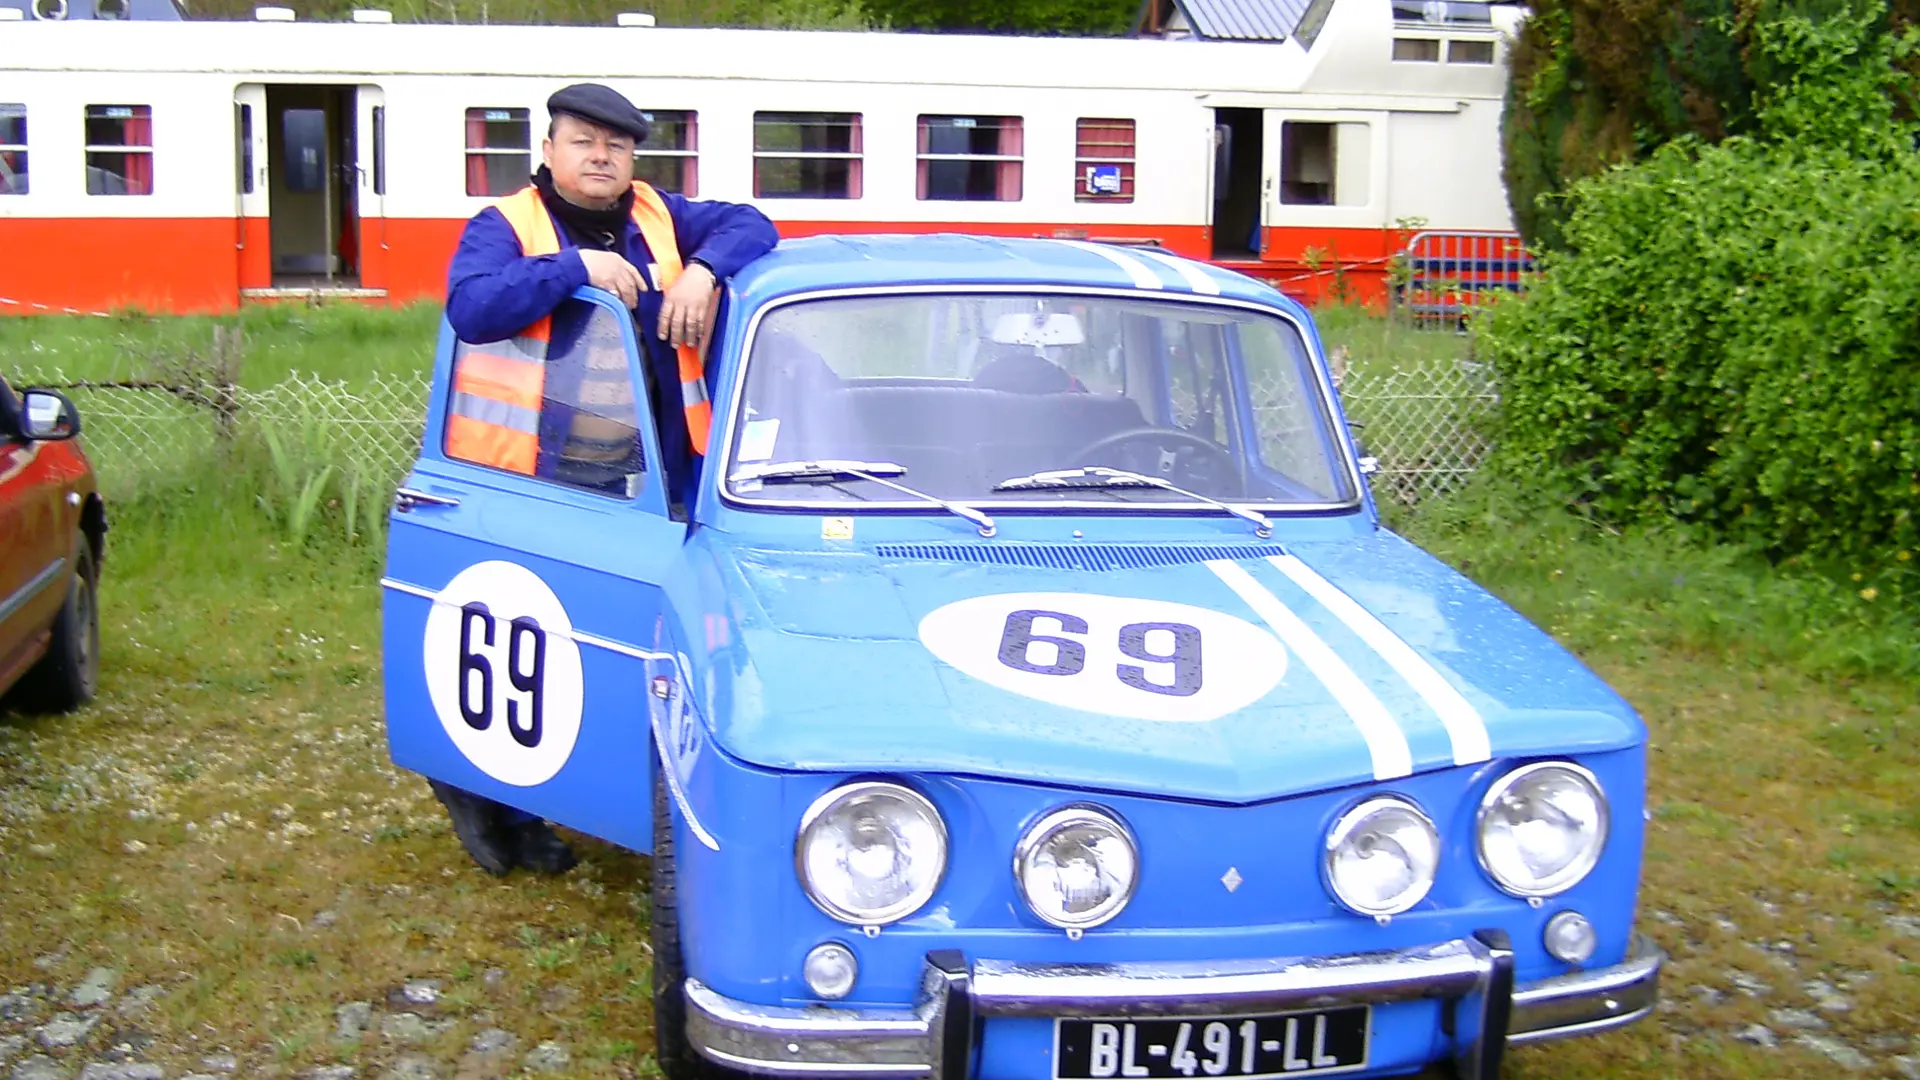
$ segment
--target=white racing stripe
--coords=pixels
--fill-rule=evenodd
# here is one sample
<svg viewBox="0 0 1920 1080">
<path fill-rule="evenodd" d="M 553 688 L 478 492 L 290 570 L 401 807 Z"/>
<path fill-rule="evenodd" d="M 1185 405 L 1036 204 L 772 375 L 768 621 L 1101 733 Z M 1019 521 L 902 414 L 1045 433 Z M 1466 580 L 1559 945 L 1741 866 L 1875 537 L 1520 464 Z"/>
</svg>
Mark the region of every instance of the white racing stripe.
<svg viewBox="0 0 1920 1080">
<path fill-rule="evenodd" d="M 1284 643 L 1327 688 L 1357 726 L 1370 751 L 1375 779 L 1384 780 L 1408 776 L 1412 771 L 1411 751 L 1403 729 L 1365 684 L 1301 618 L 1234 561 L 1212 559 L 1204 564 L 1245 601 L 1279 636 Z"/>
<path fill-rule="evenodd" d="M 1398 672 L 1438 714 L 1451 739 L 1454 763 L 1462 765 L 1487 761 L 1491 755 L 1489 735 L 1483 717 L 1439 671 L 1363 606 L 1293 555 L 1278 555 L 1267 560 L 1332 613 Z"/>
<path fill-rule="evenodd" d="M 1181 276 L 1195 293 L 1207 295 L 1219 295 L 1221 291 L 1217 283 L 1204 271 L 1189 261 L 1161 252 L 1150 250 L 1140 250 L 1139 255 L 1171 267 Z"/>
<path fill-rule="evenodd" d="M 1126 272 L 1136 286 L 1143 289 L 1164 290 L 1165 286 L 1159 275 L 1143 262 L 1128 254 L 1084 241 L 1059 240 L 1055 242 L 1091 252 L 1104 258 L 1118 266 Z"/>
</svg>

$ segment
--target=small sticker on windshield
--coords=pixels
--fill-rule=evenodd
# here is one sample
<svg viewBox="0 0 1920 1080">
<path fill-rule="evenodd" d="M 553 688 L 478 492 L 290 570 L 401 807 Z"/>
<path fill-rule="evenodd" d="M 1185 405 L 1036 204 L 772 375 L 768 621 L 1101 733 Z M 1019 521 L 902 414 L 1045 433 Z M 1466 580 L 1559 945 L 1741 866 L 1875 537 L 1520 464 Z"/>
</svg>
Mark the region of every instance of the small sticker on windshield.
<svg viewBox="0 0 1920 1080">
<path fill-rule="evenodd" d="M 750 420 L 743 427 L 737 455 L 738 461 L 765 461 L 772 457 L 780 423 L 778 418 Z"/>
<path fill-rule="evenodd" d="M 854 531 L 854 520 L 850 517 L 827 517 L 822 520 L 822 540 L 852 540 Z"/>
</svg>

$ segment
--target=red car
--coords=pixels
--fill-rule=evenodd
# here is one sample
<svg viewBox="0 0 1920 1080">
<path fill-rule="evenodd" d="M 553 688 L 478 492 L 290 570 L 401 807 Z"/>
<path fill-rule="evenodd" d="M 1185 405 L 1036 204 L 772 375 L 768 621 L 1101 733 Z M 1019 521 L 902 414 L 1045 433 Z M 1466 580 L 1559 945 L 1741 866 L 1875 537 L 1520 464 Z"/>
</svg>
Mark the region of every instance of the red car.
<svg viewBox="0 0 1920 1080">
<path fill-rule="evenodd" d="M 97 681 L 99 641 L 97 587 L 107 525 L 92 466 L 77 440 L 81 421 L 73 403 L 57 391 L 32 389 L 18 395 L 0 378 L 0 692 L 13 704 L 37 710 L 67 711 L 91 699 Z"/>
</svg>

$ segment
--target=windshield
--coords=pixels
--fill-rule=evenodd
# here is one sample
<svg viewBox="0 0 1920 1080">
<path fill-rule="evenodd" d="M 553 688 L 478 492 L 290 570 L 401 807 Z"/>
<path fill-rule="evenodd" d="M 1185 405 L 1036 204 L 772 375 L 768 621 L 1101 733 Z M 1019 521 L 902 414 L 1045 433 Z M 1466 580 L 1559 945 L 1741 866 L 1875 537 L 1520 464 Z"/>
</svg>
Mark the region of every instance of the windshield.
<svg viewBox="0 0 1920 1080">
<path fill-rule="evenodd" d="M 725 473 L 728 494 L 744 500 L 786 504 L 911 503 L 899 490 L 831 463 L 885 463 L 890 479 L 930 498 L 1017 506 L 1065 502 L 1195 507 L 1196 500 L 1293 507 L 1351 503 L 1357 496 L 1303 337 L 1291 322 L 1260 310 L 1222 304 L 1039 292 L 978 295 L 922 294 L 828 298 L 787 304 L 765 315 L 752 340 Z"/>
</svg>

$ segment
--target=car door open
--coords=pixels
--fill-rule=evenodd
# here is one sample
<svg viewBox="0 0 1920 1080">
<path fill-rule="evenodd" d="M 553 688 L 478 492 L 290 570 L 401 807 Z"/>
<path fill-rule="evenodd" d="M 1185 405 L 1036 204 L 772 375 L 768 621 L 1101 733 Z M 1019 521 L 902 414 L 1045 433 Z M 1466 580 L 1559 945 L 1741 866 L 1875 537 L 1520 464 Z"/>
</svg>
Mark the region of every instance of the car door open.
<svg viewBox="0 0 1920 1080">
<path fill-rule="evenodd" d="M 462 343 L 443 322 L 421 455 L 395 498 L 383 602 L 386 725 L 392 760 L 405 768 L 635 850 L 652 847 L 648 795 L 650 677 L 674 675 L 673 659 L 660 645 L 661 583 L 679 556 L 687 526 L 669 519 L 664 474 L 632 317 L 609 293 L 583 287 L 539 325 L 508 341 Z"/>
</svg>

